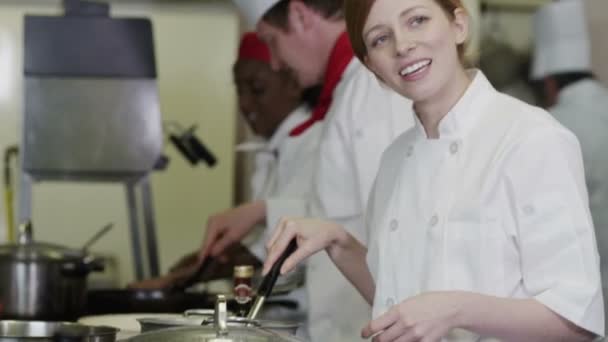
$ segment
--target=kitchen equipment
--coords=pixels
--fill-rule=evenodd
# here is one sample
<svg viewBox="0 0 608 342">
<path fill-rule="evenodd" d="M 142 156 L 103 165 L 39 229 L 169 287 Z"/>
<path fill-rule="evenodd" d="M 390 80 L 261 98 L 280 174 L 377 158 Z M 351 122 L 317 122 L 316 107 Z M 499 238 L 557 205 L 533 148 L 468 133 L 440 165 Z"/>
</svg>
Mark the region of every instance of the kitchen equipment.
<svg viewBox="0 0 608 342">
<path fill-rule="evenodd" d="M 188 309 L 205 308 L 212 308 L 214 304 L 214 297 L 208 294 L 203 293 L 175 292 L 168 290 L 132 289 L 102 289 L 98 290 L 92 290 L 87 293 L 87 303 L 85 311 L 87 315 L 116 314 L 123 313 L 140 313 L 144 312 L 153 313 L 182 313 Z"/>
<path fill-rule="evenodd" d="M 0 245 L 0 313 L 0 317 L 4 319 L 49 320 L 55 321 L 64 320 L 74 320 L 81 314 L 85 306 L 86 292 L 86 279 L 89 273 L 103 270 L 102 261 L 79 251 L 52 244 L 34 242 L 32 235 L 32 226 L 29 222 L 19 227 L 19 233 L 18 244 Z"/>
<path fill-rule="evenodd" d="M 83 245 L 82 250 L 83 253 L 87 253 L 88 249 L 102 237 L 105 235 L 113 228 L 114 224 L 113 223 L 109 223 L 103 227 L 92 237 Z"/>
<path fill-rule="evenodd" d="M 54 16 L 24 15 L 23 22 L 23 112 L 21 135 L 21 175 L 19 185 L 19 219 L 23 221 L 33 217 L 32 198 L 34 186 L 49 181 L 73 182 L 120 183 L 125 189 L 132 257 L 136 279 L 158 276 L 160 272 L 152 191 L 150 176 L 162 163 L 163 136 L 157 77 L 153 25 L 149 18 L 137 17 L 110 18 L 109 11 L 101 11 L 104 15 L 91 16 L 90 6 L 66 6 L 65 15 Z"/>
<path fill-rule="evenodd" d="M 5 208 L 7 240 L 6 241 L 13 243 L 15 240 L 14 207 L 14 182 L 13 184 L 14 179 L 11 161 L 17 157 L 19 153 L 18 146 L 12 145 L 5 148 L 3 161 L 4 173 L 4 184 L 5 204 Z"/>
<path fill-rule="evenodd" d="M 140 342 L 191 341 L 204 342 L 208 341 L 223 342 L 247 342 L 251 341 L 260 342 L 299 342 L 300 340 L 295 337 L 248 324 L 244 324 L 239 326 L 232 326 L 229 322 L 227 312 L 226 297 L 219 295 L 216 302 L 216 306 L 214 314 L 213 325 L 195 326 L 180 328 L 163 329 L 142 334 L 127 340 L 133 342 Z"/>
<path fill-rule="evenodd" d="M 208 269 L 210 265 L 212 265 L 215 259 L 211 257 L 207 257 L 197 268 L 195 271 L 181 280 L 176 282 L 170 289 L 170 291 L 175 292 L 182 292 L 196 284 L 201 278 Z"/>
<path fill-rule="evenodd" d="M 265 302 L 266 298 L 272 294 L 272 290 L 280 274 L 280 270 L 284 262 L 297 248 L 297 241 L 293 239 L 265 277 L 258 289 L 256 298 L 247 316 L 248 320 L 255 320 Z"/>
<path fill-rule="evenodd" d="M 192 274 L 179 281 L 172 287 L 168 289 L 111 289 L 90 291 L 87 296 L 87 314 L 94 315 L 116 313 L 139 313 L 143 312 L 158 313 L 181 313 L 189 309 L 204 308 L 208 308 L 213 307 L 214 297 L 203 293 L 185 292 L 185 290 L 195 284 L 212 263 L 212 258 L 207 258 Z"/>
<path fill-rule="evenodd" d="M 143 318 L 161 318 L 165 319 L 182 317 L 182 314 L 161 313 L 157 314 L 145 313 L 137 313 L 133 314 L 111 314 L 103 315 L 85 316 L 78 319 L 78 323 L 89 326 L 105 326 L 119 329 L 117 336 L 117 340 L 123 340 L 140 334 L 141 330 L 140 323 L 136 320 Z"/>
<path fill-rule="evenodd" d="M 66 337 L 73 341 L 76 340 L 90 342 L 115 342 L 118 329 L 107 327 L 94 327 L 73 323 L 34 321 L 0 321 L 0 342 L 50 342 L 67 341 Z"/>
<path fill-rule="evenodd" d="M 180 317 L 173 317 L 169 316 L 159 317 L 143 317 L 137 319 L 141 327 L 141 332 L 148 332 L 163 329 L 193 326 L 206 326 L 213 325 L 215 321 L 214 315 L 215 311 L 211 308 L 206 310 L 188 310 Z M 251 320 L 241 317 L 236 317 L 228 311 L 227 314 L 227 327 L 242 327 L 250 325 L 261 328 L 284 334 L 295 335 L 300 325 L 294 322 L 289 322 L 266 320 Z"/>
</svg>

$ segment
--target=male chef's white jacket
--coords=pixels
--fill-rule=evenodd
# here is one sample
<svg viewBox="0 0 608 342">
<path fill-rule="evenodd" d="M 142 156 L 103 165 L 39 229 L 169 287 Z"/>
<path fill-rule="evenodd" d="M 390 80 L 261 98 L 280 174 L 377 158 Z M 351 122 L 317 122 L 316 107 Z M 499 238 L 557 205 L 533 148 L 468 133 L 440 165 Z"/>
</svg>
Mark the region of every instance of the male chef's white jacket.
<svg viewBox="0 0 608 342">
<path fill-rule="evenodd" d="M 252 242 L 248 244 L 249 250 L 261 260 L 265 260 L 266 254 L 265 244 L 270 237 L 279 219 L 285 216 L 307 216 L 312 189 L 312 182 L 318 154 L 318 149 L 321 132 L 321 123 L 317 124 L 299 136 L 293 137 L 289 136 L 290 131 L 296 126 L 310 117 L 310 110 L 305 106 L 300 106 L 283 121 L 267 143 L 247 143 L 239 146 L 239 150 L 250 150 L 256 153 L 254 160 L 254 168 L 251 180 L 252 195 L 253 199 L 263 199 L 266 203 L 266 224 Z M 286 299 L 295 300 L 299 305 L 298 312 L 276 310 L 272 312 L 273 317 L 279 315 L 286 316 L 281 319 L 299 319 L 302 314 L 305 318 L 308 307 L 307 292 L 304 288 L 300 288 L 278 299 Z M 301 337 L 308 337 L 308 328 L 305 324 L 302 330 L 297 333 Z"/>
<path fill-rule="evenodd" d="M 478 70 L 473 81 L 461 99 L 439 123 L 439 139 L 427 139 L 424 129 L 417 118 L 415 127 L 398 138 L 385 152 L 370 203 L 368 219 L 371 234 L 368 255 L 368 264 L 375 281 L 374 317 L 382 314 L 394 305 L 423 292 L 460 290 L 507 298 L 533 298 L 564 318 L 585 329 L 600 335 L 604 334 L 604 316 L 597 247 L 588 204 L 580 146 L 575 136 L 544 111 L 496 91 Z M 443 341 L 492 341 L 463 330 L 455 330 Z"/>
<path fill-rule="evenodd" d="M 591 79 L 585 79 L 561 89 L 556 105 L 548 110 L 554 117 L 575 134 L 580 142 L 584 162 L 586 183 L 588 188 L 591 213 L 594 223 L 601 261 L 602 282 L 604 290 L 605 309 L 608 305 L 608 247 L 608 89 L 598 82 Z"/>
<path fill-rule="evenodd" d="M 378 169 L 382 152 L 394 139 L 413 124 L 410 102 L 379 83 L 376 77 L 354 58 L 347 67 L 333 95 L 333 101 L 325 119 L 324 130 L 321 140 L 317 170 L 315 174 L 315 191 L 312 203 L 312 216 L 325 218 L 341 223 L 364 244 L 366 235 L 363 216 L 370 190 Z M 350 342 L 361 340 L 360 331 L 371 319 L 370 306 L 335 266 L 325 253 L 317 253 L 307 261 L 307 284 L 309 304 L 309 323 L 312 342 Z"/>
</svg>

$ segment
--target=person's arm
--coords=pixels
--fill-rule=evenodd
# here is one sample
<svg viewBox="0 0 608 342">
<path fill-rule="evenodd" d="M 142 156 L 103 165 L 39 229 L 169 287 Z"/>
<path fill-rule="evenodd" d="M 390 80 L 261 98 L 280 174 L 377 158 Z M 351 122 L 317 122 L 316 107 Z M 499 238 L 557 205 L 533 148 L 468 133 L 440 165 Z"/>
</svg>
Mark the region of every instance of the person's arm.
<svg viewBox="0 0 608 342">
<path fill-rule="evenodd" d="M 374 282 L 365 260 L 367 249 L 354 237 L 341 226 L 335 223 L 316 219 L 299 219 L 290 218 L 281 220 L 268 244 L 268 257 L 264 263 L 263 274 L 267 273 L 275 262 L 293 239 L 297 239 L 298 247 L 294 253 L 286 260 L 281 269 L 281 275 L 293 270 L 301 262 L 310 256 L 322 250 L 326 250 L 331 259 L 345 276 L 359 291 L 368 302 L 372 303 L 375 290 Z"/>
<path fill-rule="evenodd" d="M 205 238 L 199 252 L 199 262 L 201 262 L 208 256 L 217 256 L 223 253 L 227 247 L 242 240 L 253 228 L 256 224 L 263 223 L 266 217 L 266 204 L 264 200 L 256 200 L 225 211 L 212 216 L 208 219 Z"/>
<path fill-rule="evenodd" d="M 524 341 L 592 341 L 596 335 L 573 324 L 552 311 L 534 299 L 519 299 L 501 298 L 467 292 L 450 291 L 427 293 L 411 298 L 391 308 L 388 312 L 374 320 L 363 329 L 362 337 L 375 336 L 374 342 L 392 341 L 397 337 L 402 338 L 398 341 L 418 341 L 423 338 L 430 341 L 438 341 L 454 328 L 462 328 L 473 331 L 481 336 L 493 337 L 505 341 L 519 342 Z"/>
</svg>

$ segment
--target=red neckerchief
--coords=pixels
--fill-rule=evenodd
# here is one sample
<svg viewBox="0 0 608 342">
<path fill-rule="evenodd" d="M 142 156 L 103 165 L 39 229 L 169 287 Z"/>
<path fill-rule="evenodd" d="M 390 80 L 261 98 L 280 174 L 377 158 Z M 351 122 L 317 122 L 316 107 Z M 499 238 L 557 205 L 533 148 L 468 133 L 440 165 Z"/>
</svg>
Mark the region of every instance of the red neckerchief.
<svg viewBox="0 0 608 342">
<path fill-rule="evenodd" d="M 346 32 L 343 32 L 339 37 L 330 55 L 320 95 L 317 103 L 313 110 L 310 118 L 297 126 L 290 132 L 290 136 L 293 137 L 300 135 L 313 125 L 315 122 L 323 120 L 333 100 L 333 93 L 343 74 L 346 68 L 354 56 L 353 50 Z"/>
</svg>

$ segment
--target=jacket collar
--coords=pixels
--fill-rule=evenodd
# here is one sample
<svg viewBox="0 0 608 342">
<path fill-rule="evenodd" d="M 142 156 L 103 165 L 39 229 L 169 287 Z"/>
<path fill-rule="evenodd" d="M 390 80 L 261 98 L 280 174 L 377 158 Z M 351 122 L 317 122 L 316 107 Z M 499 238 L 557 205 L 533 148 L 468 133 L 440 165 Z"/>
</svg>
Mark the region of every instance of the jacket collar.
<svg viewBox="0 0 608 342">
<path fill-rule="evenodd" d="M 480 116 L 484 114 L 482 108 L 489 98 L 497 92 L 482 72 L 476 69 L 467 70 L 468 77 L 472 77 L 472 81 L 465 92 L 453 107 L 439 123 L 439 133 L 440 139 L 449 138 L 461 137 L 467 134 L 474 125 Z M 418 134 L 426 139 L 426 133 L 418 116 L 414 113 L 415 127 Z"/>
<path fill-rule="evenodd" d="M 240 144 L 236 146 L 237 152 L 275 152 L 281 147 L 289 136 L 290 131 L 297 125 L 310 117 L 310 112 L 305 105 L 302 105 L 297 108 L 284 119 L 279 126 L 270 139 L 266 140 L 264 138 L 257 136 L 251 140 Z"/>
<path fill-rule="evenodd" d="M 320 95 L 317 103 L 310 118 L 293 129 L 290 134 L 292 136 L 297 136 L 301 134 L 311 127 L 315 122 L 323 120 L 333 101 L 333 93 L 352 59 L 354 55 L 347 33 L 343 32 L 336 41 L 329 58 Z"/>
</svg>

